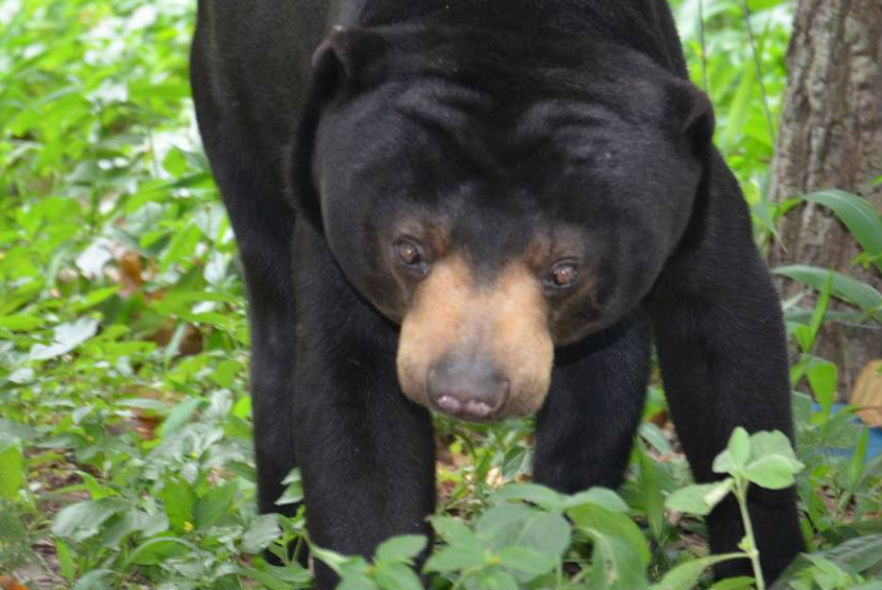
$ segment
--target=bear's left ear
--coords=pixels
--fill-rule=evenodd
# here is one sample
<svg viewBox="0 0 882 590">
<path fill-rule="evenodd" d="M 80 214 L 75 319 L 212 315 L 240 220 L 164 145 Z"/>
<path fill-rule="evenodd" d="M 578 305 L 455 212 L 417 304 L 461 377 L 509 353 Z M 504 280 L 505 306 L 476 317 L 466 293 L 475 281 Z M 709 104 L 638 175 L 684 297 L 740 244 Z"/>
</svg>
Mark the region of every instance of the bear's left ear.
<svg viewBox="0 0 882 590">
<path fill-rule="evenodd" d="M 320 200 L 313 178 L 312 160 L 317 131 L 323 111 L 335 98 L 350 96 L 365 88 L 378 75 L 383 62 L 381 58 L 387 46 L 385 39 L 377 32 L 369 29 L 359 28 L 349 29 L 336 25 L 312 54 L 309 86 L 296 134 L 292 152 L 288 159 L 290 166 L 288 173 L 296 213 L 302 216 L 321 234 L 323 229 Z"/>
<path fill-rule="evenodd" d="M 698 153 L 704 150 L 712 140 L 715 124 L 713 108 L 707 95 L 691 83 L 686 81 L 676 80 L 670 87 L 668 93 L 668 115 L 672 123 L 674 132 L 686 137 L 693 150 Z"/>
</svg>

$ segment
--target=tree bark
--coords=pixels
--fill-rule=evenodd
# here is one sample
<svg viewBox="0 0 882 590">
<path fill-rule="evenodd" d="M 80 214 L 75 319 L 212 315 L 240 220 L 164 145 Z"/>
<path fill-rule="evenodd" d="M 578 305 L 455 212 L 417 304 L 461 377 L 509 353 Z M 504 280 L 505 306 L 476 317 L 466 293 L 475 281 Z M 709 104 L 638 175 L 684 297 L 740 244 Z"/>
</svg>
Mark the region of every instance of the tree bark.
<svg viewBox="0 0 882 590">
<path fill-rule="evenodd" d="M 773 171 L 771 198 L 777 201 L 819 190 L 836 188 L 854 192 L 868 199 L 878 210 L 882 210 L 882 185 L 873 182 L 882 174 L 882 0 L 798 0 L 793 31 L 787 54 L 789 76 Z M 813 204 L 804 204 L 787 214 L 780 225 L 780 240 L 773 244 L 769 254 L 772 267 L 797 263 L 829 268 L 851 275 L 882 290 L 882 279 L 876 271 L 853 266 L 852 262 L 860 251 L 859 246 L 847 230 L 827 208 Z M 882 357 L 882 330 L 876 325 L 828 324 L 822 330 L 814 353 L 835 362 L 840 368 L 840 391 L 846 399 L 860 370 L 872 359 Z M 782 280 L 779 286 L 785 299 L 807 289 L 795 282 Z M 832 308 L 848 308 L 838 301 Z M 814 303 L 813 293 L 803 303 Z"/>
</svg>

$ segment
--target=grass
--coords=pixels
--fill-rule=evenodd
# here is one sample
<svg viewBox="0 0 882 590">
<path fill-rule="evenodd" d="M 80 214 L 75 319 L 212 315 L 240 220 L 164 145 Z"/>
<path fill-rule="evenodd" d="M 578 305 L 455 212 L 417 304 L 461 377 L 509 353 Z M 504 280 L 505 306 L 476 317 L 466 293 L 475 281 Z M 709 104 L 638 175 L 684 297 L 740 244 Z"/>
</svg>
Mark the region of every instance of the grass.
<svg viewBox="0 0 882 590">
<path fill-rule="evenodd" d="M 248 329 L 241 273 L 232 234 L 195 131 L 186 73 L 194 4 L 191 0 L 24 0 L 0 0 L 0 587 L 152 589 L 307 588 L 310 574 L 295 564 L 277 568 L 263 561 L 262 550 L 307 540 L 301 514 L 291 519 L 256 514 L 249 399 L 247 395 Z M 440 504 L 434 523 L 442 540 L 430 565 L 437 588 L 618 588 L 627 583 L 660 584 L 682 563 L 697 578 L 707 564 L 702 520 L 692 505 L 669 508 L 690 484 L 688 469 L 667 421 L 662 391 L 653 387 L 623 490 L 566 499 L 529 484 L 530 421 L 475 427 L 438 418 Z M 865 461 L 868 435 L 849 412 L 834 412 L 836 366 L 811 354 L 830 297 L 860 299 L 852 321 L 879 321 L 875 295 L 831 275 L 789 270 L 821 293 L 816 309 L 790 311 L 787 324 L 799 359 L 793 374 L 799 443 L 796 459 L 806 467 L 795 477 L 803 499 L 804 531 L 811 553 L 789 573 L 781 588 L 877 587 L 880 579 L 880 463 Z M 765 201 L 777 118 L 785 82 L 784 52 L 794 3 L 780 0 L 750 0 L 752 44 L 747 34 L 742 0 L 674 1 L 694 81 L 708 90 L 718 110 L 717 141 L 739 178 L 755 214 L 758 241 L 767 240 L 778 211 Z M 422 541 L 408 538 L 393 541 L 371 563 L 316 552 L 361 587 L 405 588 L 413 582 L 406 565 Z M 299 498 L 299 480 L 292 474 L 287 500 Z M 870 240 L 862 263 L 879 261 Z M 713 585 L 705 572 L 697 583 L 703 588 Z M 759 580 L 742 580 L 732 587 L 745 588 Z M 822 403 L 813 409 L 810 392 Z"/>
</svg>

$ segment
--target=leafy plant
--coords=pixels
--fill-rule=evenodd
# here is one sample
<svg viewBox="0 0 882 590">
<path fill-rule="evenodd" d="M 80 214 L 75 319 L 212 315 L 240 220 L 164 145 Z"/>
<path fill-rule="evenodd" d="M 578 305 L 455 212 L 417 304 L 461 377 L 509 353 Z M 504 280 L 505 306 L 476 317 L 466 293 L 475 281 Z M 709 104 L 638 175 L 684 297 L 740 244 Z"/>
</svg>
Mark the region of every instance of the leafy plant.
<svg viewBox="0 0 882 590">
<path fill-rule="evenodd" d="M 293 517 L 256 514 L 247 373 L 249 337 L 241 273 L 231 231 L 196 134 L 187 80 L 187 56 L 194 12 L 193 0 L 0 0 L 0 503 L 0 581 L 13 578 L 34 588 L 197 589 L 308 588 L 313 578 L 296 559 L 309 545 L 303 510 Z M 531 421 L 472 426 L 438 418 L 440 502 L 434 522 L 439 539 L 420 581 L 444 588 L 747 587 L 752 580 L 712 582 L 705 570 L 723 556 L 708 556 L 701 518 L 679 518 L 664 505 L 689 483 L 688 467 L 667 422 L 663 390 L 653 384 L 622 494 L 596 489 L 569 498 L 529 483 Z M 824 269 L 788 269 L 820 294 L 813 309 L 788 308 L 788 329 L 801 355 L 792 375 L 795 389 L 809 388 L 821 404 L 817 411 L 804 393 L 794 396 L 800 462 L 807 467 L 796 479 L 803 502 L 804 532 L 812 551 L 772 588 L 826 588 L 879 583 L 879 551 L 880 460 L 867 461 L 868 437 L 847 411 L 834 412 L 837 368 L 814 354 L 814 343 L 824 321 L 878 321 L 878 294 Z M 765 202 L 776 121 L 786 77 L 784 58 L 793 0 L 674 0 L 693 80 L 711 94 L 719 120 L 717 140 L 745 190 L 759 229 L 771 229 L 781 213 Z M 314 546 L 311 551 L 358 587 L 416 587 L 418 578 L 408 567 L 425 546 L 425 539 L 388 540 L 373 559 L 337 556 Z M 856 196 L 827 192 L 804 197 L 834 210 L 866 250 L 855 263 L 879 268 L 878 220 Z M 856 302 L 859 309 L 850 315 L 828 311 L 832 297 Z M 282 502 L 302 498 L 296 473 Z"/>
<path fill-rule="evenodd" d="M 750 435 L 741 426 L 733 431 L 726 449 L 718 455 L 713 464 L 713 472 L 729 476 L 719 482 L 689 486 L 671 495 L 667 501 L 667 507 L 684 512 L 701 515 L 706 515 L 731 492 L 737 500 L 746 535 L 740 545 L 743 552 L 720 557 L 729 559 L 750 558 L 757 590 L 765 590 L 766 584 L 760 565 L 759 554 L 747 505 L 747 494 L 749 485 L 754 484 L 767 489 L 784 489 L 794 484 L 794 475 L 804 467 L 797 459 L 786 436 L 779 432 L 758 432 Z"/>
</svg>

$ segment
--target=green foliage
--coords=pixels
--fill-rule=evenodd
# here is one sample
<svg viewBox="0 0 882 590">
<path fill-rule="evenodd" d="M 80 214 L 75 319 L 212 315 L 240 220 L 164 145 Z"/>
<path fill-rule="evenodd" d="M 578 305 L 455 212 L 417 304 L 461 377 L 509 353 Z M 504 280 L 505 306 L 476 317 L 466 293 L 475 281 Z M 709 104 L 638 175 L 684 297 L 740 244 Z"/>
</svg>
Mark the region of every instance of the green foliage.
<svg viewBox="0 0 882 590">
<path fill-rule="evenodd" d="M 248 330 L 242 282 L 231 231 L 196 136 L 186 75 L 193 0 L 0 0 L 0 573 L 46 588 L 185 589 L 308 588 L 312 575 L 295 560 L 309 545 L 302 509 L 294 518 L 256 514 L 248 387 Z M 701 515 L 727 494 L 741 494 L 748 484 L 776 487 L 790 483 L 799 462 L 806 468 L 795 477 L 805 509 L 804 531 L 811 548 L 772 588 L 857 588 L 880 583 L 880 463 L 866 461 L 867 433 L 853 424 L 850 412 L 834 412 L 837 367 L 812 353 L 818 333 L 829 320 L 879 321 L 879 294 L 843 275 L 805 267 L 778 269 L 819 292 L 812 309 L 787 308 L 788 331 L 801 356 L 792 373 L 794 390 L 808 384 L 822 408 L 815 412 L 807 395 L 794 395 L 799 453 L 795 457 L 779 434 L 738 432 L 716 464 L 725 480 L 705 486 L 690 486 L 687 464 L 668 433 L 650 420 L 666 411 L 662 390 L 652 387 L 622 495 L 598 488 L 568 497 L 528 482 L 530 421 L 478 426 L 438 418 L 440 503 L 432 522 L 439 540 L 422 573 L 435 588 L 746 588 L 754 579 L 710 583 L 707 568 L 718 561 L 752 554 L 707 556 Z M 761 238 L 796 200 L 775 208 L 765 200 L 776 122 L 785 81 L 784 54 L 793 5 L 789 0 L 749 0 L 751 37 L 746 32 L 743 0 L 674 0 L 694 81 L 709 92 L 716 105 L 719 144 L 746 191 Z M 407 537 L 386 541 L 371 559 L 339 556 L 313 545 L 313 555 L 341 573 L 346 588 L 421 588 L 409 564 L 425 549 L 425 538 Z M 835 211 L 866 251 L 854 263 L 879 268 L 879 221 L 859 198 L 835 190 L 803 197 Z M 302 499 L 302 486 L 295 470 L 280 505 Z M 827 310 L 831 298 L 846 299 L 861 308 L 850 315 Z M 264 550 L 277 555 L 278 566 L 264 560 Z M 703 42 L 697 17 L 703 7 Z"/>
<path fill-rule="evenodd" d="M 794 4 L 793 0 L 671 0 L 689 66 L 692 81 L 709 94 L 715 107 L 717 126 L 715 140 L 741 183 L 748 201 L 754 208 L 757 223 L 763 226 L 762 204 L 766 202 L 779 115 L 786 83 L 786 69 L 785 54 L 791 26 Z M 771 228 L 771 222 L 764 224 L 767 230 Z"/>
<path fill-rule="evenodd" d="M 804 201 L 820 204 L 832 210 L 846 226 L 864 250 L 866 262 L 872 262 L 882 273 L 882 215 L 874 209 L 872 205 L 857 195 L 839 190 L 828 190 L 809 194 L 802 197 Z"/>
<path fill-rule="evenodd" d="M 736 559 L 746 557 L 751 560 L 757 590 L 764 590 L 766 586 L 759 561 L 759 556 L 747 506 L 747 494 L 750 483 L 768 489 L 783 489 L 794 485 L 794 476 L 805 466 L 797 460 L 787 436 L 779 432 L 758 432 L 750 435 L 741 427 L 737 427 L 732 434 L 726 448 L 714 459 L 713 472 L 728 476 L 717 483 L 687 486 L 669 496 L 667 504 L 670 508 L 699 515 L 706 515 L 731 492 L 738 502 L 746 534 L 741 546 L 743 553 L 731 553 L 729 558 Z"/>
</svg>

